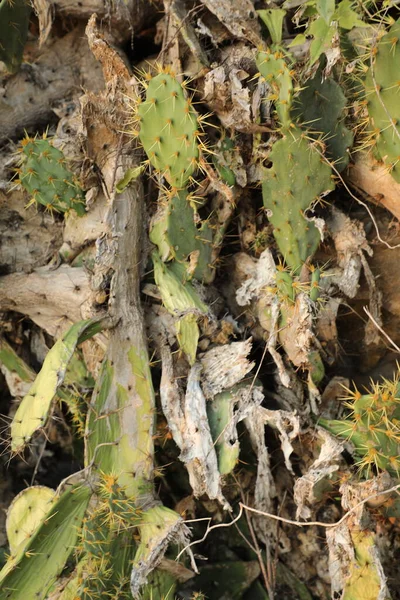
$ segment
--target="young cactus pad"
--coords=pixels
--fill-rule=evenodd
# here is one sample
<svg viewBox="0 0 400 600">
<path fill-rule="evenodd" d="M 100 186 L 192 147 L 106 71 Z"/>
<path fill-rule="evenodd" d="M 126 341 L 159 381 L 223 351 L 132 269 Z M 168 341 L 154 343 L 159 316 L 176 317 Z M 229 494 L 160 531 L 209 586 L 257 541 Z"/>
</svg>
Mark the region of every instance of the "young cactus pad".
<svg viewBox="0 0 400 600">
<path fill-rule="evenodd" d="M 63 153 L 52 145 L 48 139 L 26 138 L 20 144 L 21 161 L 18 170 L 18 181 L 31 196 L 30 204 L 37 202 L 43 205 L 49 210 L 64 213 L 74 209 L 79 217 L 85 215 L 85 200 L 83 192 L 72 172 L 67 168 L 66 159 Z"/>
<path fill-rule="evenodd" d="M 148 81 L 145 101 L 139 104 L 138 113 L 140 128 L 139 137 L 150 162 L 156 170 L 166 178 L 173 188 L 183 188 L 187 186 L 190 178 L 197 169 L 200 155 L 199 130 L 198 116 L 193 107 L 190 99 L 186 97 L 183 87 L 172 74 L 162 72 Z"/>
<path fill-rule="evenodd" d="M 399 380 L 397 379 L 392 382 L 385 381 L 382 385 L 375 385 L 370 394 L 361 395 L 358 391 L 352 393 L 345 405 L 352 410 L 347 420 L 328 420 L 322 419 L 318 422 L 330 432 L 351 442 L 359 459 L 357 463 L 361 471 L 370 472 L 373 466 L 378 470 L 385 470 L 394 475 L 399 476 L 400 472 L 400 389 Z"/>
<path fill-rule="evenodd" d="M 334 185 L 331 176 L 331 168 L 324 160 L 314 143 L 308 141 L 307 137 L 299 129 L 295 128 L 285 133 L 284 137 L 274 143 L 270 156 L 273 166 L 264 170 L 264 177 L 262 189 L 264 205 L 268 212 L 268 217 L 274 228 L 273 232 L 280 251 L 287 265 L 294 273 L 298 273 L 303 263 L 314 254 L 320 242 L 320 233 L 313 221 L 307 219 L 304 214 L 325 193 L 333 189 Z"/>
<path fill-rule="evenodd" d="M 394 24 L 373 49 L 372 54 L 368 62 L 369 66 L 365 80 L 365 93 L 369 118 L 369 139 L 377 158 L 381 159 L 388 168 L 396 181 L 400 183 L 400 105 L 399 101 L 400 79 L 400 18 Z"/>
</svg>

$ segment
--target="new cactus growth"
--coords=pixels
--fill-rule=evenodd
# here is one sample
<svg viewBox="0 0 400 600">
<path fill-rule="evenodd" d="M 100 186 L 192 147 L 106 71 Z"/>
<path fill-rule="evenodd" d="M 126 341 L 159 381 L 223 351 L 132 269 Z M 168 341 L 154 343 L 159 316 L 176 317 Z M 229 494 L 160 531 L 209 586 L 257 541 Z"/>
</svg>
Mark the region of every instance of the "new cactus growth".
<svg viewBox="0 0 400 600">
<path fill-rule="evenodd" d="M 369 118 L 368 127 L 368 145 L 372 146 L 375 156 L 385 164 L 396 181 L 400 183 L 400 107 L 399 103 L 400 69 L 400 18 L 392 26 L 388 31 L 371 50 L 367 64 L 369 68 L 365 78 L 365 96 Z"/>
<path fill-rule="evenodd" d="M 270 156 L 273 166 L 264 170 L 263 189 L 264 206 L 268 209 L 268 217 L 274 228 L 273 232 L 280 251 L 286 263 L 293 272 L 297 275 L 301 267 L 306 260 L 313 256 L 320 242 L 320 233 L 314 222 L 306 217 L 306 213 L 320 198 L 325 193 L 333 189 L 334 185 L 331 176 L 331 167 L 326 164 L 316 146 L 299 129 L 295 128 L 286 132 L 283 138 L 274 144 Z"/>
<path fill-rule="evenodd" d="M 66 213 L 73 209 L 79 217 L 85 215 L 85 199 L 84 194 L 74 175 L 68 168 L 66 159 L 63 153 L 52 145 L 51 141 L 46 138 L 42 139 L 26 137 L 22 140 L 20 150 L 21 157 L 20 164 L 17 170 L 18 178 L 15 182 L 19 184 L 32 196 L 29 205 L 37 202 L 50 211 Z"/>
<path fill-rule="evenodd" d="M 27 39 L 30 15 L 32 11 L 32 7 L 29 0 L 1 0 L 0 5 L 0 60 L 4 62 L 8 70 L 12 73 L 17 71 L 22 59 L 25 44 Z"/>
<path fill-rule="evenodd" d="M 369 474 L 373 468 L 379 471 L 385 470 L 394 475 L 399 477 L 400 469 L 400 388 L 399 379 L 390 382 L 385 380 L 383 384 L 376 384 L 369 394 L 362 395 L 359 391 L 351 392 L 346 404 L 351 411 L 349 418 L 342 420 L 326 420 L 322 419 L 318 422 L 333 434 L 350 441 L 353 445 L 358 459 L 356 463 L 361 471 Z"/>
<path fill-rule="evenodd" d="M 199 125 L 198 115 L 194 109 L 191 100 L 186 95 L 180 82 L 170 72 L 162 72 L 147 81 L 146 98 L 138 107 L 138 117 L 140 125 L 139 138 L 151 164 L 160 174 L 164 176 L 172 187 L 180 189 L 186 187 L 199 164 L 200 154 Z"/>
</svg>

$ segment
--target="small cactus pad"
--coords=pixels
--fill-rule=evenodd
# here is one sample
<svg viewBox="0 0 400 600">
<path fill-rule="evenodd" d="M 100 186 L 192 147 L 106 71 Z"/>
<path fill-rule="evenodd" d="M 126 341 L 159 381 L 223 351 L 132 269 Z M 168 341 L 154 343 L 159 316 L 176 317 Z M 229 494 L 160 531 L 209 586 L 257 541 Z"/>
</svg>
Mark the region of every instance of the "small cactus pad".
<svg viewBox="0 0 400 600">
<path fill-rule="evenodd" d="M 372 468 L 379 471 L 385 470 L 398 477 L 400 473 L 400 388 L 398 378 L 392 382 L 384 381 L 382 385 L 375 384 L 370 394 L 361 395 L 358 391 L 352 392 L 345 405 L 352 410 L 347 420 L 320 420 L 319 423 L 329 431 L 338 436 L 349 440 L 354 446 L 356 455 L 360 458 L 357 463 L 361 471 L 369 474 Z"/>
<path fill-rule="evenodd" d="M 285 60 L 283 52 L 279 49 L 273 51 L 269 50 L 257 52 L 256 61 L 257 67 L 261 75 L 272 88 L 272 92 L 270 99 L 274 101 L 277 114 L 280 122 L 283 127 L 289 125 L 291 121 L 290 114 L 293 92 L 293 86 L 292 75 L 288 66 Z"/>
<path fill-rule="evenodd" d="M 26 138 L 20 144 L 21 162 L 17 172 L 19 177 L 18 181 L 31 196 L 31 203 L 38 202 L 49 210 L 64 213 L 74 209 L 79 217 L 85 215 L 85 199 L 84 194 L 74 175 L 67 167 L 67 162 L 63 153 L 52 145 L 48 139 Z"/>
<path fill-rule="evenodd" d="M 368 63 L 369 67 L 365 80 L 365 94 L 369 118 L 369 142 L 373 147 L 376 157 L 384 162 L 397 182 L 400 182 L 400 105 L 399 101 L 400 79 L 400 18 L 394 24 L 373 49 L 372 54 Z"/>
<path fill-rule="evenodd" d="M 32 486 L 22 491 L 15 497 L 7 511 L 6 528 L 9 545 L 11 554 L 15 554 L 21 544 L 25 547 L 30 538 L 44 519 L 51 506 L 56 492 L 50 488 L 43 486 Z"/>
<path fill-rule="evenodd" d="M 140 127 L 139 137 L 150 162 L 158 172 L 163 174 L 173 188 L 182 188 L 186 186 L 190 178 L 197 168 L 200 154 L 198 135 L 199 124 L 196 112 L 193 107 L 190 99 L 186 97 L 183 87 L 174 76 L 168 73 L 161 73 L 148 80 L 145 101 L 140 104 L 138 108 Z"/>
<path fill-rule="evenodd" d="M 12 73 L 17 71 L 21 63 L 25 44 L 27 39 L 30 15 L 32 10 L 31 3 L 27 0 L 0 0 L 0 60 L 4 62 L 8 70 Z"/>
<path fill-rule="evenodd" d="M 333 189 L 334 185 L 331 176 L 331 168 L 323 159 L 320 153 L 313 143 L 308 141 L 305 134 L 295 127 L 286 133 L 283 138 L 274 143 L 270 156 L 273 166 L 264 170 L 263 191 L 264 206 L 268 209 L 268 217 L 274 228 L 273 232 L 280 251 L 287 265 L 294 273 L 298 272 L 304 262 L 315 253 L 320 241 L 320 234 L 315 224 L 305 217 L 305 213 L 314 203 L 318 201 L 321 195 Z"/>
</svg>

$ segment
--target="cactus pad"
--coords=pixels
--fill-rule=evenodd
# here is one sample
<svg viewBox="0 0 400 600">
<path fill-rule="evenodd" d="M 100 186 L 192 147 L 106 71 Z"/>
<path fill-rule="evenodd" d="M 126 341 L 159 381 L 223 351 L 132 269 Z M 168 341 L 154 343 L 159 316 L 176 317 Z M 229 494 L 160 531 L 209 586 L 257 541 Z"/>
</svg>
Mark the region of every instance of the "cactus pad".
<svg viewBox="0 0 400 600">
<path fill-rule="evenodd" d="M 50 211 L 65 213 L 74 209 L 78 216 L 83 216 L 85 212 L 85 198 L 82 190 L 72 172 L 68 169 L 66 159 L 63 153 L 52 145 L 48 139 L 42 139 L 26 137 L 21 143 L 20 153 L 21 157 L 20 165 L 17 170 L 18 176 L 17 183 L 21 184 L 31 196 L 30 204 L 37 202 L 44 206 Z"/>
<path fill-rule="evenodd" d="M 305 217 L 305 213 L 325 193 L 333 189 L 334 185 L 331 176 L 331 168 L 324 161 L 314 144 L 308 141 L 305 135 L 299 129 L 295 128 L 287 132 L 282 139 L 276 142 L 273 146 L 270 156 L 273 166 L 264 170 L 263 191 L 264 206 L 268 209 L 268 217 L 274 228 L 273 232 L 280 251 L 287 265 L 294 273 L 298 272 L 304 262 L 315 253 L 320 241 L 320 234 L 314 223 Z"/>
<path fill-rule="evenodd" d="M 191 264 L 195 266 L 193 270 L 193 276 L 200 281 L 208 281 L 212 275 L 211 261 L 212 243 L 212 231 L 206 222 L 197 228 L 195 221 L 195 212 L 191 204 L 190 198 L 186 192 L 182 190 L 170 198 L 161 218 L 155 222 L 150 235 L 151 241 L 157 245 L 164 261 L 170 256 L 179 262 L 185 262 L 191 259 Z"/>
<path fill-rule="evenodd" d="M 400 182 L 400 107 L 399 100 L 400 78 L 400 18 L 394 24 L 373 49 L 368 63 L 369 67 L 365 80 L 365 93 L 369 118 L 369 142 L 372 146 L 376 157 L 384 162 L 397 182 Z"/>
<path fill-rule="evenodd" d="M 42 521 L 49 510 L 55 495 L 55 491 L 45 486 L 32 486 L 22 491 L 15 497 L 7 511 L 6 530 L 11 554 L 15 554 L 21 545 L 25 546 Z"/>
<path fill-rule="evenodd" d="M 199 124 L 197 114 L 193 107 L 190 99 L 186 97 L 183 87 L 175 77 L 169 73 L 162 72 L 148 81 L 145 101 L 139 105 L 138 112 L 140 127 L 139 137 L 150 162 L 156 170 L 164 176 L 173 188 L 182 188 L 186 186 L 190 178 L 197 169 L 200 155 L 198 135 Z"/>
<path fill-rule="evenodd" d="M 320 420 L 319 423 L 329 431 L 338 436 L 349 440 L 354 446 L 356 455 L 360 458 L 357 463 L 361 472 L 370 473 L 372 468 L 379 471 L 385 470 L 394 475 L 399 476 L 400 472 L 400 385 L 398 379 L 391 382 L 385 381 L 380 385 L 376 384 L 370 394 L 361 395 L 358 391 L 352 392 L 346 404 L 351 410 L 349 418 L 344 420 Z"/>
<path fill-rule="evenodd" d="M 31 388 L 20 404 L 13 419 L 11 426 L 11 451 L 20 453 L 29 441 L 34 433 L 45 425 L 50 409 L 51 403 L 64 380 L 68 365 L 74 354 L 75 349 L 78 344 L 98 332 L 102 328 L 97 320 L 86 320 L 77 323 L 71 327 L 65 335 L 59 340 L 55 344 L 48 353 L 42 367 Z"/>
</svg>

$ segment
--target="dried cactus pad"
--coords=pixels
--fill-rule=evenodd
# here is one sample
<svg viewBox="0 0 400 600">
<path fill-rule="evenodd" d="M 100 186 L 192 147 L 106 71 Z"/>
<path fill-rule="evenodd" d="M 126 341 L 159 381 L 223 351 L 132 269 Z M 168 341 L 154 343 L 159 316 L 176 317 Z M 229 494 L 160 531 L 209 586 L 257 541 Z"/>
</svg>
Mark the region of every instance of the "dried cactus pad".
<svg viewBox="0 0 400 600">
<path fill-rule="evenodd" d="M 84 194 L 73 173 L 68 169 L 66 159 L 63 152 L 53 146 L 50 140 L 26 137 L 21 143 L 20 151 L 21 155 L 20 167 L 17 171 L 19 175 L 18 181 L 27 191 L 31 196 L 31 203 L 37 202 L 45 206 L 48 210 L 65 213 L 73 209 L 80 216 L 85 215 L 85 199 Z"/>
<path fill-rule="evenodd" d="M 197 168 L 200 152 L 199 148 L 198 131 L 199 126 L 196 112 L 193 107 L 190 99 L 186 97 L 183 87 L 170 73 L 161 73 L 148 81 L 145 101 L 140 104 L 138 108 L 140 127 L 139 136 L 144 149 L 151 163 L 157 171 L 164 175 L 173 188 L 185 188 L 189 180 Z"/>
</svg>

